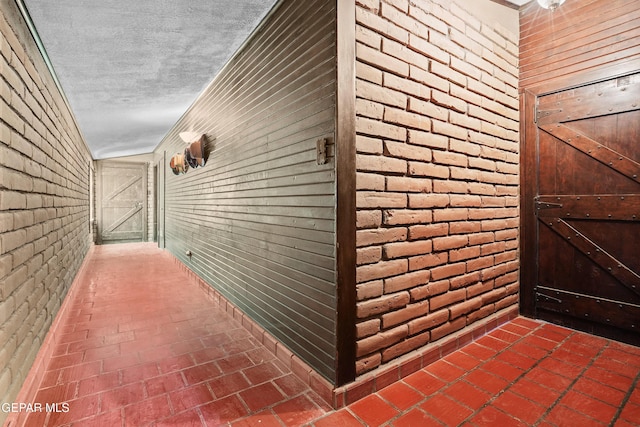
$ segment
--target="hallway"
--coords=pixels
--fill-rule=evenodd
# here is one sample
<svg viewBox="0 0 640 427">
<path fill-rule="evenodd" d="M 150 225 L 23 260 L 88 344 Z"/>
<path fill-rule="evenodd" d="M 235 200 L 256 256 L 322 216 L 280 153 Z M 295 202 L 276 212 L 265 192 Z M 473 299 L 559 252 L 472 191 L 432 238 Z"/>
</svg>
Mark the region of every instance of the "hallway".
<svg viewBox="0 0 640 427">
<path fill-rule="evenodd" d="M 208 298 L 167 252 L 147 243 L 97 246 L 89 257 L 83 280 L 76 282 L 72 300 L 67 301 L 66 317 L 58 322 L 57 341 L 33 402 L 68 404 L 68 411 L 30 413 L 26 426 L 210 426 L 219 425 L 248 426 L 409 426 L 450 425 L 631 426 L 640 424 L 640 349 L 520 317 L 441 360 L 368 397 L 335 412 L 236 320 Z"/>
</svg>

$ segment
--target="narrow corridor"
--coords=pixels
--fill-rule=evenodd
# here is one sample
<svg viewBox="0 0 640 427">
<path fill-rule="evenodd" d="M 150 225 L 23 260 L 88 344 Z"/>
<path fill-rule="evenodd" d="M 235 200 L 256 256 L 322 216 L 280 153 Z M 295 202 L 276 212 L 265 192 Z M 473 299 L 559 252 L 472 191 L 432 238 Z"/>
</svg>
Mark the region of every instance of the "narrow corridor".
<svg viewBox="0 0 640 427">
<path fill-rule="evenodd" d="M 153 243 L 97 246 L 90 257 L 84 279 L 78 283 L 64 319 L 59 322 L 58 339 L 33 402 L 61 404 L 59 412 L 33 412 L 26 418 L 26 426 L 300 426 L 425 426 L 436 425 L 503 426 L 516 425 L 563 426 L 640 425 L 640 349 L 537 321 L 518 318 L 473 343 L 390 386 L 335 412 L 236 320 L 207 298 L 205 292 L 181 269 L 168 252 L 157 249 Z"/>
</svg>

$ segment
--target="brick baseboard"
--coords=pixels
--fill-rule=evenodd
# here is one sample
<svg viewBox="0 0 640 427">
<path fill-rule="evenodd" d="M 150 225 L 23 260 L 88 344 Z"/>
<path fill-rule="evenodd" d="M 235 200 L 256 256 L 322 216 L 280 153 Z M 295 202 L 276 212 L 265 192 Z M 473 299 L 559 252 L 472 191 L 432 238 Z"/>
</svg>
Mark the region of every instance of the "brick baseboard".
<svg viewBox="0 0 640 427">
<path fill-rule="evenodd" d="M 494 329 L 518 316 L 518 305 L 510 306 L 463 329 L 392 361 L 360 376 L 353 382 L 337 388 L 318 373 L 250 318 L 175 256 L 171 254 L 175 262 L 196 282 L 211 301 L 215 303 L 236 320 L 296 375 L 300 379 L 319 395 L 328 404 L 335 409 L 341 408 L 378 391 L 442 358 L 485 335 Z"/>
</svg>

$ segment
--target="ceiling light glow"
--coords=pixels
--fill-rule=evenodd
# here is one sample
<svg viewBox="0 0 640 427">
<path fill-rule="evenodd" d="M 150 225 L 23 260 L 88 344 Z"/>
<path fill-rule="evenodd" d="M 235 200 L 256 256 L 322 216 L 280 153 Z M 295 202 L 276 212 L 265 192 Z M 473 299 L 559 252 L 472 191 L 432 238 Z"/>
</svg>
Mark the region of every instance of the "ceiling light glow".
<svg viewBox="0 0 640 427">
<path fill-rule="evenodd" d="M 554 11 L 562 4 L 566 1 L 564 0 L 537 0 L 537 1 L 540 6 L 553 12 Z"/>
</svg>

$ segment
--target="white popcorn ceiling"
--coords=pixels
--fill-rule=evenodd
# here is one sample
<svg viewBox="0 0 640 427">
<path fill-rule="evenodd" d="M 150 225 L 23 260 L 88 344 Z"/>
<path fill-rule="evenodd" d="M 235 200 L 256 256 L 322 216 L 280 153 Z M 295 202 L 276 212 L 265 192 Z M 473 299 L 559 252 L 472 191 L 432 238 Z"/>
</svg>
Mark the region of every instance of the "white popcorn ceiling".
<svg viewBox="0 0 640 427">
<path fill-rule="evenodd" d="M 150 153 L 246 39 L 275 4 L 276 0 L 111 0 L 98 1 L 77 0 L 23 0 L 76 118 L 95 159 Z M 529 0 L 511 0 L 520 6 Z"/>
</svg>

